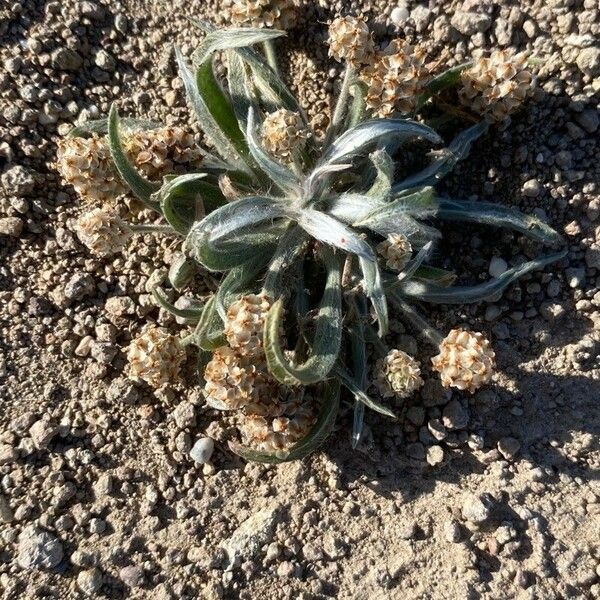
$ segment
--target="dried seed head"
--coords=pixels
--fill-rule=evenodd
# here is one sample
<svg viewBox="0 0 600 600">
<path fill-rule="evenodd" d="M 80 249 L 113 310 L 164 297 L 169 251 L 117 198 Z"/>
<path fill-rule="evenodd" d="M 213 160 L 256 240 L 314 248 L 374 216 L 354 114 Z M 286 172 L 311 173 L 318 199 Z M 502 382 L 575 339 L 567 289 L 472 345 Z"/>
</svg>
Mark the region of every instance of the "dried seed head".
<svg viewBox="0 0 600 600">
<path fill-rule="evenodd" d="M 480 333 L 467 331 L 462 329 L 452 329 L 440 345 L 440 353 L 431 359 L 434 370 L 440 373 L 443 387 L 454 387 L 462 390 L 466 390 L 472 393 L 491 380 L 495 365 L 495 355 L 488 340 Z"/>
<path fill-rule="evenodd" d="M 285 404 L 281 404 L 278 416 L 253 414 L 242 416 L 238 425 L 242 438 L 242 443 L 247 446 L 258 451 L 273 452 L 288 450 L 296 443 L 307 435 L 316 421 L 317 413 L 315 404 L 311 401 L 299 402 L 292 401 Z"/>
<path fill-rule="evenodd" d="M 59 140 L 58 145 L 56 167 L 66 183 L 73 186 L 75 190 L 84 201 L 96 203 L 114 203 L 117 197 L 127 192 L 127 188 L 122 182 L 113 163 L 108 146 L 103 138 L 94 135 L 88 138 L 76 137 L 70 137 Z"/>
<path fill-rule="evenodd" d="M 390 117 L 395 112 L 407 113 L 412 111 L 416 105 L 417 96 L 422 92 L 429 77 L 429 71 L 425 63 L 426 53 L 422 46 L 414 46 L 402 39 L 397 39 L 390 42 L 382 52 L 377 53 L 372 63 L 365 68 L 360 75 L 361 80 L 367 85 L 367 91 L 365 99 L 367 106 L 372 109 L 375 115 L 382 118 Z"/>
<path fill-rule="evenodd" d="M 92 253 L 101 256 L 107 256 L 120 252 L 126 245 L 131 234 L 131 230 L 115 211 L 110 208 L 96 208 L 81 215 L 77 221 L 75 227 L 75 231 L 78 237 L 83 244 L 90 249 Z"/>
<path fill-rule="evenodd" d="M 297 19 L 297 2 L 294 0 L 234 0 L 233 6 L 229 9 L 228 14 L 229 20 L 235 25 L 248 26 L 258 28 L 264 27 L 277 29 L 288 30 L 295 26 Z"/>
<path fill-rule="evenodd" d="M 181 172 L 184 168 L 197 167 L 201 164 L 203 157 L 195 142 L 192 134 L 180 127 L 166 127 L 152 130 L 142 130 L 129 133 L 123 136 L 123 145 L 128 156 L 139 170 L 150 180 L 161 180 L 164 175 Z"/>
<path fill-rule="evenodd" d="M 255 395 L 255 387 L 258 370 L 250 361 L 228 346 L 224 346 L 217 349 L 205 369 L 204 375 L 205 381 L 204 394 L 209 406 L 222 410 L 232 410 L 241 408 L 249 404 Z"/>
<path fill-rule="evenodd" d="M 506 50 L 494 50 L 490 56 L 477 59 L 471 68 L 464 71 L 461 76 L 463 86 L 459 91 L 459 96 L 461 103 L 482 115 L 489 121 L 500 121 L 519 107 L 532 90 L 533 76 L 526 68 L 527 62 L 527 54 L 523 52 L 515 55 Z"/>
<path fill-rule="evenodd" d="M 377 245 L 377 250 L 380 255 L 386 259 L 386 266 L 390 269 L 397 271 L 402 271 L 411 258 L 412 252 L 412 247 L 407 237 L 402 234 L 391 234 L 383 241 Z"/>
<path fill-rule="evenodd" d="M 180 367 L 185 358 L 185 351 L 182 347 L 177 337 L 168 333 L 166 329 L 155 326 L 150 326 L 143 331 L 140 336 L 131 341 L 127 352 L 128 366 L 128 374 L 130 378 L 143 380 L 153 387 L 158 388 L 167 383 L 177 381 Z"/>
<path fill-rule="evenodd" d="M 308 132 L 303 123 L 299 114 L 285 109 L 280 109 L 266 116 L 262 126 L 261 132 L 263 145 L 268 152 L 277 158 L 287 159 L 296 151 L 302 149 L 308 137 Z"/>
<path fill-rule="evenodd" d="M 376 365 L 376 372 L 374 380 L 376 386 L 383 397 L 391 397 L 395 396 L 401 399 L 407 398 L 423 385 L 423 381 L 420 375 L 420 369 L 418 361 L 406 353 L 397 349 L 393 349 L 384 358 L 379 360 Z"/>
<path fill-rule="evenodd" d="M 263 352 L 262 340 L 265 317 L 272 304 L 272 300 L 263 294 L 257 295 L 252 294 L 243 296 L 229 307 L 227 314 L 227 321 L 225 325 L 225 332 L 229 345 L 242 356 L 255 357 L 261 356 Z"/>
<path fill-rule="evenodd" d="M 329 42 L 330 48 L 329 53 L 333 58 L 339 62 L 346 61 L 355 66 L 371 63 L 374 47 L 371 33 L 363 17 L 346 16 L 336 18 L 329 26 Z"/>
</svg>

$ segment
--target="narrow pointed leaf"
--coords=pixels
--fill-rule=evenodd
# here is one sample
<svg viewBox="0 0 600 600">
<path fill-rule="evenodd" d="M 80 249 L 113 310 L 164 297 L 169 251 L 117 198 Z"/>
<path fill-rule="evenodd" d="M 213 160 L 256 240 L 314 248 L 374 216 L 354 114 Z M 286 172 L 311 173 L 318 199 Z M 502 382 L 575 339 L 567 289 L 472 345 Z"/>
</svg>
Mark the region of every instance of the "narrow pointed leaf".
<svg viewBox="0 0 600 600">
<path fill-rule="evenodd" d="M 269 370 L 276 379 L 287 385 L 308 385 L 319 382 L 325 379 L 335 364 L 341 348 L 342 332 L 341 264 L 338 257 L 331 255 L 326 259 L 327 271 L 327 280 L 316 321 L 314 338 L 311 344 L 311 356 L 302 364 L 298 366 L 291 365 L 283 351 L 280 340 L 280 330 L 284 309 L 282 299 L 276 301 L 267 314 L 264 331 L 264 347 Z"/>
<path fill-rule="evenodd" d="M 160 212 L 159 208 L 157 203 L 151 200 L 151 195 L 161 186 L 149 181 L 140 175 L 127 157 L 122 146 L 119 134 L 119 116 L 115 105 L 113 104 L 110 110 L 108 120 L 108 137 L 110 153 L 114 163 L 121 177 L 130 188 L 135 195 L 149 207 Z"/>
<path fill-rule="evenodd" d="M 183 254 L 179 254 L 171 263 L 168 274 L 168 280 L 172 287 L 178 290 L 183 289 L 192 279 L 196 271 L 196 267 L 194 262 Z"/>
<path fill-rule="evenodd" d="M 377 173 L 376 178 L 369 190 L 364 194 L 370 197 L 379 199 L 388 197 L 391 189 L 394 176 L 395 166 L 393 161 L 389 154 L 384 150 L 379 150 L 372 153 L 369 157 L 375 168 Z"/>
<path fill-rule="evenodd" d="M 195 330 L 194 335 L 197 345 L 204 350 L 213 351 L 225 343 L 225 338 L 223 330 L 223 323 L 216 309 L 216 296 L 213 295 L 205 305 Z"/>
<path fill-rule="evenodd" d="M 411 188 L 424 185 L 434 185 L 451 172 L 457 163 L 467 157 L 470 152 L 473 142 L 486 133 L 489 127 L 487 122 L 483 121 L 463 131 L 457 135 L 447 148 L 432 153 L 436 158 L 423 170 L 407 178 L 393 186 L 392 190 L 392 194 L 400 193 L 405 190 Z"/>
<path fill-rule="evenodd" d="M 383 337 L 388 333 L 389 323 L 388 309 L 385 294 L 377 261 L 368 260 L 359 256 L 359 261 L 363 276 L 363 280 L 364 292 L 371 302 L 373 306 L 379 327 L 379 336 Z"/>
<path fill-rule="evenodd" d="M 448 199 L 440 199 L 436 217 L 445 220 L 472 222 L 480 224 L 501 227 L 516 231 L 540 242 L 555 245 L 561 243 L 562 237 L 548 225 L 536 217 L 522 213 L 515 209 L 488 202 L 472 201 L 463 201 Z"/>
<path fill-rule="evenodd" d="M 367 260 L 374 261 L 375 257 L 371 246 L 356 233 L 336 219 L 322 212 L 310 208 L 306 208 L 296 212 L 289 212 L 290 217 L 295 219 L 302 228 L 313 237 L 318 240 L 334 247 L 357 255 Z"/>
<path fill-rule="evenodd" d="M 320 165 L 345 162 L 360 154 L 365 154 L 367 150 L 378 145 L 385 145 L 389 143 L 403 143 L 413 139 L 422 138 L 437 144 L 442 141 L 439 135 L 429 127 L 414 121 L 399 119 L 376 119 L 367 121 L 346 132 L 335 141 L 321 160 Z"/>
<path fill-rule="evenodd" d="M 411 280 L 400 284 L 395 290 L 405 297 L 409 297 L 426 302 L 445 304 L 462 304 L 480 302 L 498 294 L 519 278 L 532 271 L 540 269 L 561 259 L 566 255 L 566 251 L 564 251 L 524 263 L 507 271 L 497 278 L 481 284 L 472 286 L 455 286 L 448 288 L 433 284 Z"/>
<path fill-rule="evenodd" d="M 241 160 L 238 152 L 227 136 L 220 128 L 210 111 L 205 100 L 197 87 L 197 80 L 189 69 L 185 59 L 177 47 L 175 50 L 179 70 L 179 74 L 183 82 L 190 103 L 196 115 L 198 124 L 221 157 L 232 167 L 246 170 L 247 168 Z"/>
<path fill-rule="evenodd" d="M 296 260 L 302 252 L 308 239 L 307 235 L 298 225 L 292 225 L 285 233 L 282 237 L 274 254 L 268 268 L 263 287 L 263 292 L 269 297 L 274 298 L 282 296 L 284 291 L 281 289 L 283 277 L 286 271 Z"/>
<path fill-rule="evenodd" d="M 249 28 L 251 27 L 238 28 L 230 27 L 230 28 L 211 31 L 207 34 L 195 53 L 195 61 L 200 65 L 204 63 L 209 62 L 213 54 L 217 51 L 235 49 L 250 46 L 285 36 L 286 32 L 281 30 L 262 28 Z"/>
<path fill-rule="evenodd" d="M 424 105 L 427 100 L 434 95 L 447 88 L 456 86 L 460 81 L 462 72 L 472 65 L 472 60 L 450 68 L 432 78 L 427 84 L 424 91 L 418 99 L 417 106 L 417 110 Z"/>
<path fill-rule="evenodd" d="M 334 372 L 336 376 L 347 389 L 352 393 L 355 398 L 369 408 L 379 413 L 395 419 L 397 418 L 394 412 L 382 404 L 373 399 L 358 387 L 355 381 L 343 366 L 338 363 L 334 368 Z"/>
<path fill-rule="evenodd" d="M 360 222 L 373 212 L 385 206 L 384 202 L 367 195 L 348 192 L 332 198 L 327 206 L 327 213 L 333 217 L 349 225 L 353 225 L 357 222 Z"/>
</svg>

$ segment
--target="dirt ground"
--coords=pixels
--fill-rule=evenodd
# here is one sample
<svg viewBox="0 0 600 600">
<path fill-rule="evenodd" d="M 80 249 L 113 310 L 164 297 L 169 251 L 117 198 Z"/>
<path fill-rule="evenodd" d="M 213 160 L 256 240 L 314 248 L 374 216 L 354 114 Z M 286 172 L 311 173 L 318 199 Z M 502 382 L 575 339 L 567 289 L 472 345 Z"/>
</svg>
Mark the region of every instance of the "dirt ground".
<svg viewBox="0 0 600 600">
<path fill-rule="evenodd" d="M 471 396 L 428 387 L 411 401 L 404 419 L 397 422 L 369 413 L 366 439 L 357 450 L 350 449 L 352 410 L 349 401 L 333 435 L 323 449 L 304 461 L 270 467 L 242 462 L 226 448 L 230 425 L 204 404 L 191 355 L 183 382 L 156 391 L 126 381 L 124 348 L 147 321 L 157 322 L 176 332 L 185 328 L 154 304 L 145 284 L 155 271 L 164 272 L 177 248 L 173 241 L 140 236 L 116 259 L 93 259 L 70 230 L 81 208 L 72 189 L 63 186 L 53 167 L 57 139 L 74 123 L 105 115 L 114 100 L 123 114 L 194 126 L 174 66 L 173 45 L 188 55 L 202 37 L 185 19 L 188 15 L 221 23 L 224 3 L 213 0 L 118 0 L 90 1 L 0 0 L 0 539 L 0 589 L 3 598 L 185 598 L 414 600 L 600 598 L 600 359 L 600 164 L 599 160 L 600 12 L 597 0 L 400 2 L 303 1 L 298 26 L 280 48 L 284 71 L 315 123 L 327 113 L 340 67 L 326 56 L 327 20 L 338 14 L 365 12 L 380 42 L 399 36 L 424 43 L 435 58 L 446 51 L 446 62 L 459 63 L 476 51 L 498 47 L 530 50 L 539 60 L 537 91 L 521 112 L 483 137 L 440 189 L 452 197 L 491 199 L 538 215 L 564 234 L 570 252 L 563 261 L 521 280 L 493 302 L 464 307 L 442 307 L 427 314 L 443 330 L 462 323 L 488 333 L 496 350 L 499 368 L 492 385 Z M 489 260 L 499 256 L 512 265 L 539 251 L 519 238 L 476 227 L 447 227 L 435 259 L 467 281 L 486 278 Z M 209 435 L 217 442 L 209 465 L 197 465 L 188 453 L 196 439 Z M 398 344 L 420 350 L 418 339 L 398 321 L 394 329 Z"/>
</svg>

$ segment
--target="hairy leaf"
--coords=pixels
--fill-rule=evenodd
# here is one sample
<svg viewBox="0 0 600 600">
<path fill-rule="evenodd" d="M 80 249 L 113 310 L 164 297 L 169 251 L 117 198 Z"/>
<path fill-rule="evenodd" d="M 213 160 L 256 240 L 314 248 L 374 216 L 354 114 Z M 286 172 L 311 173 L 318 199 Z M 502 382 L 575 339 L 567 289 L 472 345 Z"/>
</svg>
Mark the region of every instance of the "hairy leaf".
<svg viewBox="0 0 600 600">
<path fill-rule="evenodd" d="M 195 340 L 197 345 L 204 350 L 213 351 L 225 344 L 226 340 L 223 331 L 223 323 L 216 309 L 216 296 L 213 295 L 205 305 L 194 333 Z"/>
<path fill-rule="evenodd" d="M 149 207 L 159 212 L 161 211 L 157 203 L 151 200 L 151 196 L 159 187 L 159 185 L 149 181 L 140 175 L 124 153 L 119 134 L 119 116 L 115 105 L 113 103 L 110 110 L 108 120 L 108 133 L 109 147 L 112 159 L 121 177 L 130 188 L 135 195 Z"/>
<path fill-rule="evenodd" d="M 423 170 L 407 178 L 393 186 L 392 190 L 392 194 L 397 194 L 414 187 L 425 185 L 434 185 L 449 173 L 455 166 L 460 161 L 467 157 L 471 149 L 472 144 L 482 135 L 487 132 L 489 126 L 485 120 L 463 131 L 457 135 L 447 148 L 432 153 L 436 158 Z"/>
<path fill-rule="evenodd" d="M 180 50 L 176 47 L 175 51 L 179 70 L 179 74 L 184 84 L 188 98 L 196 115 L 197 120 L 200 127 L 220 155 L 230 167 L 236 168 L 245 171 L 247 168 L 244 162 L 240 160 L 240 156 L 235 147 L 227 136 L 221 129 L 212 114 L 204 98 L 197 87 L 197 80 L 189 69 L 185 59 Z"/>
<path fill-rule="evenodd" d="M 457 286 L 448 288 L 438 285 L 412 280 L 402 283 L 393 290 L 398 292 L 405 297 L 409 297 L 426 302 L 445 304 L 454 304 L 473 303 L 488 299 L 503 291 L 506 287 L 524 275 L 532 271 L 540 269 L 567 256 L 565 251 L 523 263 L 507 271 L 497 278 L 484 283 L 472 286 Z"/>
<path fill-rule="evenodd" d="M 180 290 L 184 288 L 192 279 L 196 271 L 196 267 L 193 261 L 189 259 L 183 254 L 179 254 L 171 263 L 168 274 L 168 281 L 175 289 Z"/>
<path fill-rule="evenodd" d="M 479 201 L 463 201 L 448 199 L 440 199 L 438 208 L 435 215 L 443 220 L 464 221 L 507 228 L 521 233 L 531 238 L 544 243 L 555 245 L 561 243 L 562 238 L 556 231 L 539 219 L 533 216 L 524 214 L 517 210 L 492 203 Z"/>
<path fill-rule="evenodd" d="M 326 378 L 336 361 L 340 351 L 342 335 L 341 265 L 339 258 L 329 253 L 326 258 L 327 274 L 326 284 L 316 320 L 314 339 L 311 344 L 311 355 L 302 365 L 292 366 L 284 354 L 280 341 L 280 330 L 284 309 L 282 299 L 274 303 L 266 316 L 264 334 L 264 346 L 269 370 L 276 379 L 287 385 L 308 385 L 319 382 Z"/>
<path fill-rule="evenodd" d="M 388 309 L 385 294 L 377 261 L 368 260 L 359 256 L 359 261 L 363 276 L 363 280 L 364 292 L 371 302 L 373 306 L 379 327 L 379 336 L 383 337 L 388 333 L 389 322 Z"/>
</svg>

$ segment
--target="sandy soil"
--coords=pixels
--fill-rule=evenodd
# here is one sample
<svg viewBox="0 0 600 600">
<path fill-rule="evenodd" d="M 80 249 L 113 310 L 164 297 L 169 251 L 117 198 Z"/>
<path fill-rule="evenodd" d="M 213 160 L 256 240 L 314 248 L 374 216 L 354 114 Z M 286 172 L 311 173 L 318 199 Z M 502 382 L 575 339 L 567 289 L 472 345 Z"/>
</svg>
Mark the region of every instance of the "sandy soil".
<svg viewBox="0 0 600 600">
<path fill-rule="evenodd" d="M 178 331 L 184 327 L 154 305 L 145 285 L 153 272 L 166 269 L 176 244 L 147 236 L 132 242 L 123 256 L 111 261 L 91 258 L 69 229 L 80 210 L 73 190 L 62 186 L 52 167 L 57 139 L 75 122 L 103 115 L 116 99 L 122 114 L 192 124 L 174 65 L 173 43 L 189 54 L 200 38 L 184 19 L 189 14 L 219 23 L 224 6 L 219 1 L 6 1 L 0 7 L 0 365 L 0 589 L 4 598 L 169 598 L 514 599 L 600 598 L 600 360 L 600 221 L 598 117 L 600 12 L 596 0 L 445 2 L 304 2 L 299 25 L 282 48 L 283 68 L 313 118 L 326 113 L 339 67 L 326 56 L 326 21 L 337 13 L 364 10 L 381 41 L 400 35 L 426 43 L 434 57 L 445 49 L 457 64 L 474 51 L 497 46 L 531 50 L 540 60 L 538 89 L 521 113 L 483 138 L 442 188 L 449 196 L 491 199 L 537 213 L 566 235 L 570 255 L 560 263 L 520 281 L 496 301 L 473 307 L 447 307 L 429 314 L 444 329 L 463 322 L 490 334 L 500 363 L 493 385 L 472 396 L 440 393 L 432 387 L 412 401 L 404 420 L 395 423 L 370 413 L 366 440 L 356 452 L 350 448 L 351 416 L 350 403 L 325 448 L 303 462 L 271 467 L 243 463 L 226 449 L 229 424 L 204 406 L 191 356 L 182 383 L 155 392 L 125 381 L 123 348 L 148 320 Z M 452 265 L 466 281 L 485 271 L 493 255 L 515 264 L 534 250 L 519 239 L 478 228 L 451 227 L 438 253 L 439 265 Z M 217 441 L 210 465 L 196 465 L 188 453 L 195 440 L 207 434 Z M 417 347 L 417 340 L 397 322 L 397 344 Z M 430 467 L 432 446 L 442 451 L 443 462 Z M 432 422 L 444 424 L 433 437 Z"/>
</svg>

